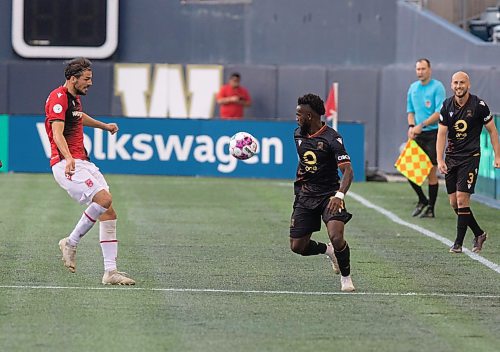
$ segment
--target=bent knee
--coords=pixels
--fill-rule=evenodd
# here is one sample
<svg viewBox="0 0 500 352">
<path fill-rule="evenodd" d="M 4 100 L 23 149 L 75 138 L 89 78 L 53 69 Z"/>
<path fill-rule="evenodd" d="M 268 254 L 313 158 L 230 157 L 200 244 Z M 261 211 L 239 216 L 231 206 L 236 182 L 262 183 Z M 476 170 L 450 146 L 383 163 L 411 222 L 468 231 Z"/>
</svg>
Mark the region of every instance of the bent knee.
<svg viewBox="0 0 500 352">
<path fill-rule="evenodd" d="M 105 190 L 101 190 L 94 196 L 93 201 L 94 202 L 107 209 L 111 208 L 112 202 L 112 196 L 109 192 Z"/>
</svg>

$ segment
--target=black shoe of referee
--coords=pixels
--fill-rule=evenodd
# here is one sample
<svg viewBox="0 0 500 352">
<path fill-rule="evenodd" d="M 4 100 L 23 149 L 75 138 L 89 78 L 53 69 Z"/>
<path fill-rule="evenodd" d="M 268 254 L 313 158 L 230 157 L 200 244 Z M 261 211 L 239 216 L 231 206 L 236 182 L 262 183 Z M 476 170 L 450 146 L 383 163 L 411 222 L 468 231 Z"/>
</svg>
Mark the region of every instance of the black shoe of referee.
<svg viewBox="0 0 500 352">
<path fill-rule="evenodd" d="M 415 217 L 422 213 L 423 209 L 429 204 L 425 203 L 422 203 L 419 201 L 416 206 L 412 214 L 413 217 Z"/>
</svg>

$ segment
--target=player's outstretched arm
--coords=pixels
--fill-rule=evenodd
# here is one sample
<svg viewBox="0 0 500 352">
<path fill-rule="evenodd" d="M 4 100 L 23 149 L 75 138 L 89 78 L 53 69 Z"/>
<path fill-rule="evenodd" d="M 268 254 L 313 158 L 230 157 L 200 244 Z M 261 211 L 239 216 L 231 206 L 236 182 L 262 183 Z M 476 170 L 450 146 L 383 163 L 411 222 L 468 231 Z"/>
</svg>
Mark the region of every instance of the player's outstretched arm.
<svg viewBox="0 0 500 352">
<path fill-rule="evenodd" d="M 88 127 L 97 128 L 110 132 L 111 134 L 115 134 L 119 129 L 116 123 L 109 123 L 107 124 L 97 120 L 91 117 L 85 113 L 82 113 L 83 125 Z"/>
</svg>

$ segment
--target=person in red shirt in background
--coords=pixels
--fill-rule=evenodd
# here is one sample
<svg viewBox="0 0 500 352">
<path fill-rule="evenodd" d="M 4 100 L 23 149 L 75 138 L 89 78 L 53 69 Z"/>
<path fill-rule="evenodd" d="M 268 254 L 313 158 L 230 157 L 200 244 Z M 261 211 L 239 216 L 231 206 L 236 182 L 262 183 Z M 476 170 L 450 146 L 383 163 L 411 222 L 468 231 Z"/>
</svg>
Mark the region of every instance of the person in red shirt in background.
<svg viewBox="0 0 500 352">
<path fill-rule="evenodd" d="M 247 107 L 251 105 L 251 99 L 247 90 L 240 85 L 241 77 L 239 73 L 236 72 L 231 74 L 228 83 L 221 87 L 217 95 L 217 102 L 220 106 L 220 115 L 221 119 L 242 119 L 244 115 L 244 107 Z"/>
</svg>

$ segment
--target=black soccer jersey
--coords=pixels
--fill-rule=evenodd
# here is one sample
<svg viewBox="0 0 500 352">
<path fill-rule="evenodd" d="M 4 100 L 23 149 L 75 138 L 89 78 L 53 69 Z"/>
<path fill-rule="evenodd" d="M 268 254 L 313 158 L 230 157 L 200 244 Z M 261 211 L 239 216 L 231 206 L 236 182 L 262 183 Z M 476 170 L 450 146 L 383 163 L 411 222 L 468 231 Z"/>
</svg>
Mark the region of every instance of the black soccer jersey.
<svg viewBox="0 0 500 352">
<path fill-rule="evenodd" d="M 302 135 L 300 127 L 295 130 L 294 137 L 299 160 L 294 188 L 296 195 L 313 196 L 322 196 L 332 194 L 339 189 L 339 182 L 338 165 L 349 162 L 350 164 L 350 158 L 345 149 L 341 135 L 331 128 L 325 125 L 321 129 L 313 135 Z"/>
<path fill-rule="evenodd" d="M 455 156 L 471 156 L 480 154 L 480 136 L 483 125 L 487 124 L 492 118 L 489 108 L 483 100 L 476 96 L 471 94 L 464 106 L 458 107 L 455 102 L 454 97 L 450 97 L 445 100 L 441 109 L 439 123 L 448 127 L 448 142 L 446 150 L 446 155 Z"/>
</svg>

